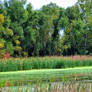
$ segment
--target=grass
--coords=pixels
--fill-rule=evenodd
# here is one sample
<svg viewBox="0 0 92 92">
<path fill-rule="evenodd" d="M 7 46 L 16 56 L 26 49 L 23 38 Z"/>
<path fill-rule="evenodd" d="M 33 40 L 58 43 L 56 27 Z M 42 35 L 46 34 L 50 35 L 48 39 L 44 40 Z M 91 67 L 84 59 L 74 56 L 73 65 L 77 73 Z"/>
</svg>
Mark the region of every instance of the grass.
<svg viewBox="0 0 92 92">
<path fill-rule="evenodd" d="M 47 81 L 63 81 L 61 80 L 65 81 L 73 79 L 78 79 L 82 77 L 82 79 L 92 79 L 92 59 L 90 58 L 86 58 L 88 59 L 84 58 L 84 59 L 81 57 L 85 57 L 86 56 L 78 57 L 80 56 L 75 56 L 73 57 L 38 57 L 34 58 L 36 57 L 26 58 L 18 58 L 4 59 L 0 59 L 0 87 L 4 86 L 7 82 L 11 83 L 15 83 L 15 84 L 19 82 L 19 84 L 23 82 L 23 83 L 25 82 L 26 83 L 30 82 L 34 83 L 32 82 Z"/>
<path fill-rule="evenodd" d="M 88 66 L 92 66 L 92 60 L 88 58 L 86 59 L 85 57 L 83 61 L 83 59 L 80 59 L 77 55 L 76 57 L 72 57 L 72 59 L 68 57 L 38 57 L 34 58 L 36 57 L 26 58 L 22 58 L 18 59 L 17 57 L 17 59 L 15 58 L 7 59 L 9 60 L 4 59 L 0 60 L 0 72 L 14 71 L 25 70 L 40 69 L 54 69 L 69 68 L 77 67 Z M 81 57 L 83 57 L 82 55 Z M 79 60 L 77 59 L 79 58 Z"/>
<path fill-rule="evenodd" d="M 83 76 L 92 74 L 92 67 L 81 67 L 79 68 L 74 68 L 60 69 L 49 69 L 35 70 L 20 71 L 12 72 L 1 72 L 0 75 L 0 82 L 11 81 L 22 81 L 33 80 L 31 81 L 44 80 L 55 79 L 57 79 L 55 80 L 60 79 L 66 76 L 76 76 L 74 77 L 78 76 L 82 75 L 80 76 L 84 75 Z"/>
</svg>

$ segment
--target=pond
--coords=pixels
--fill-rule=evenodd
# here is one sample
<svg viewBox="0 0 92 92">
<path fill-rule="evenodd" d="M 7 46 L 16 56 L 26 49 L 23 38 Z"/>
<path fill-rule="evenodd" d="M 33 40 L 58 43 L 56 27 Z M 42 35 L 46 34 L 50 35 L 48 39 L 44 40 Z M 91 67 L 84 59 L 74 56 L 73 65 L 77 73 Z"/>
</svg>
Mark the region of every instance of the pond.
<svg viewBox="0 0 92 92">
<path fill-rule="evenodd" d="M 63 81 L 65 82 L 61 81 L 58 81 L 54 82 L 54 81 L 52 82 L 48 81 L 50 82 L 41 82 L 33 83 L 29 82 L 28 84 L 24 83 L 23 85 L 23 83 L 19 83 L 17 87 L 17 85 L 15 86 L 9 86 L 9 85 L 4 87 L 0 88 L 0 92 L 92 92 L 92 80 L 83 80 L 81 81 L 77 80 L 79 81 L 74 80 L 70 80 L 68 81 Z"/>
</svg>

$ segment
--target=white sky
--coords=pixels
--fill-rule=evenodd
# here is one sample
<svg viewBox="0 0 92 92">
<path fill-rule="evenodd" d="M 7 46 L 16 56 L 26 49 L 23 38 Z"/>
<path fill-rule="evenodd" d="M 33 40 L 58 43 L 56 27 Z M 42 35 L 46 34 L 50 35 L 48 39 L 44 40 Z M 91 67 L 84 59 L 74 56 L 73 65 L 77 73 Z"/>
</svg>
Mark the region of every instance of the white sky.
<svg viewBox="0 0 92 92">
<path fill-rule="evenodd" d="M 57 5 L 61 7 L 66 8 L 70 6 L 72 6 L 79 0 L 27 0 L 27 2 L 32 4 L 34 10 L 35 9 L 39 9 L 44 5 L 46 5 L 52 2 L 52 3 L 56 3 Z"/>
</svg>

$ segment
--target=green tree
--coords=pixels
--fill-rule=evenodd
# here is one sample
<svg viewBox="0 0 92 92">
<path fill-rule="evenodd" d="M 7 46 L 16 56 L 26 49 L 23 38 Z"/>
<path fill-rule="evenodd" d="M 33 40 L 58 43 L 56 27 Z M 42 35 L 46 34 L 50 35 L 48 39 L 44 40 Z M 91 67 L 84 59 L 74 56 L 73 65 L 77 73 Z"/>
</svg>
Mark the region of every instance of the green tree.
<svg viewBox="0 0 92 92">
<path fill-rule="evenodd" d="M 7 0 L 9 1 L 6 0 L 4 3 L 5 5 L 8 17 L 6 18 L 10 18 L 11 22 L 10 23 L 10 28 L 12 29 L 14 34 L 13 38 L 12 38 L 14 42 L 13 41 L 15 48 L 14 50 L 16 51 L 14 51 L 16 55 L 17 53 L 19 55 L 20 54 L 21 56 L 20 51 L 22 50 L 21 45 L 22 44 L 18 45 L 16 43 L 17 40 L 20 41 L 21 44 L 21 42 L 24 38 L 24 27 L 23 29 L 24 24 L 27 20 L 28 16 L 28 14 L 25 9 L 24 6 L 26 2 L 26 0 Z M 6 22 L 5 26 L 6 25 L 9 23 L 6 23 L 10 21 L 6 20 L 5 24 Z M 18 50 L 19 48 L 19 52 Z"/>
<path fill-rule="evenodd" d="M 9 28 L 8 27 L 4 27 L 5 18 L 4 17 L 1 13 L 0 16 L 0 54 L 2 58 L 5 53 L 10 53 L 10 55 L 13 55 L 14 51 L 13 40 L 11 39 L 13 36 L 13 31 Z"/>
<path fill-rule="evenodd" d="M 92 18 L 92 0 L 78 0 L 78 5 L 80 10 L 81 16 L 86 26 L 85 27 L 85 49 L 87 53 L 84 54 L 91 53 L 92 53 L 92 49 L 91 51 L 92 45 L 92 34 L 91 36 L 92 32 L 92 20 L 91 22 Z"/>
<path fill-rule="evenodd" d="M 40 17 L 39 11 L 32 11 L 32 7 L 31 4 L 28 4 L 26 10 L 26 11 L 28 14 L 28 18 L 26 22 L 25 22 L 23 26 L 24 28 L 24 39 L 22 43 L 23 43 L 22 46 L 25 52 L 28 52 L 29 56 L 32 55 L 39 55 L 39 49 L 40 51 L 39 42 L 39 15 Z"/>
</svg>

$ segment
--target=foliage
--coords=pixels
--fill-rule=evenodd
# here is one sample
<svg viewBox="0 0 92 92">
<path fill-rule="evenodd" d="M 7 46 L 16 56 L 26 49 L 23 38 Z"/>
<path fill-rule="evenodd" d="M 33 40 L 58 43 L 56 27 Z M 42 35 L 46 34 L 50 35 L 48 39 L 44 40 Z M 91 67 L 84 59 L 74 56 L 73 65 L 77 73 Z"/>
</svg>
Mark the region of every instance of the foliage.
<svg viewBox="0 0 92 92">
<path fill-rule="evenodd" d="M 8 53 L 6 52 L 10 53 L 10 55 L 14 57 L 21 56 L 35 56 L 54 55 L 73 55 L 78 54 L 82 55 L 84 54 L 91 55 L 92 51 L 92 26 L 92 16 L 91 11 L 92 11 L 91 7 L 92 1 L 84 0 L 78 0 L 78 2 L 74 5 L 76 6 L 69 7 L 66 9 L 61 8 L 55 4 L 51 3 L 42 7 L 40 10 L 33 10 L 31 4 L 27 4 L 26 1 L 27 0 L 5 0 L 2 2 L 0 2 L 0 52 L 4 52 L 0 54 Z M 61 38 L 61 36 L 60 31 L 61 33 L 61 29 L 64 33 Z M 25 54 L 24 52 L 26 52 L 26 55 Z"/>
<path fill-rule="evenodd" d="M 13 40 L 11 39 L 13 36 L 14 35 L 12 29 L 8 28 L 8 26 L 5 27 L 4 24 L 5 21 L 1 22 L 4 23 L 0 25 L 0 58 L 3 58 L 5 53 L 10 53 L 10 55 L 13 55 L 14 51 L 13 48 L 14 48 L 13 44 Z M 3 16 L 3 18 L 4 18 L 4 17 Z"/>
<path fill-rule="evenodd" d="M 4 17 L 1 13 L 0 16 L 0 25 L 4 23 Z"/>
</svg>

